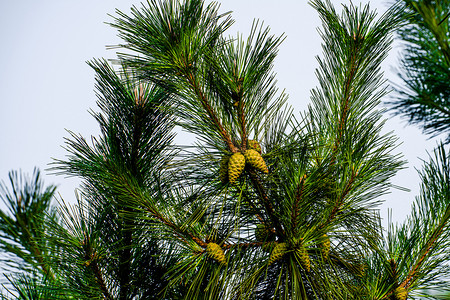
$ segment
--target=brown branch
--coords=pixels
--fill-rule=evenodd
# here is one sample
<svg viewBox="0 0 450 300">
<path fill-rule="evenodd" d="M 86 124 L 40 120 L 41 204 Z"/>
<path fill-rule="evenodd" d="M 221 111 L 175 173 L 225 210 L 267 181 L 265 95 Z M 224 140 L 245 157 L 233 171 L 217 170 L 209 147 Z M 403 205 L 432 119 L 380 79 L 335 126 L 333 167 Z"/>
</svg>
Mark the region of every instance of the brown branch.
<svg viewBox="0 0 450 300">
<path fill-rule="evenodd" d="M 251 171 L 249 171 L 251 181 L 259 196 L 265 209 L 277 231 L 278 232 L 283 235 L 284 235 L 284 231 L 278 219 L 276 218 L 273 207 L 267 194 L 262 184 L 256 174 L 252 169 Z"/>
<path fill-rule="evenodd" d="M 245 248 L 256 247 L 261 246 L 269 243 L 261 242 L 250 242 L 246 243 L 230 244 L 225 244 L 221 247 L 225 249 L 236 248 L 234 247 L 241 248 Z"/>
<path fill-rule="evenodd" d="M 83 265 L 90 268 L 94 275 L 97 283 L 99 286 L 105 298 L 105 299 L 112 300 L 114 299 L 109 292 L 103 278 L 102 273 L 98 265 L 97 261 L 99 257 L 95 249 L 92 248 L 92 244 L 90 242 L 90 238 L 88 234 L 84 231 L 84 239 L 81 243 L 82 249 L 84 253 L 84 257 L 85 261 Z"/>
<path fill-rule="evenodd" d="M 167 220 L 160 214 L 149 207 L 147 207 L 148 211 L 156 218 L 165 225 L 174 230 L 175 234 L 184 242 L 188 245 L 188 241 L 185 238 L 186 235 L 190 237 L 196 244 L 203 248 L 207 248 L 207 243 L 195 236 L 188 232 L 183 231 L 183 232 L 180 231 L 178 226 Z"/>
<path fill-rule="evenodd" d="M 201 247 L 205 248 L 208 245 L 200 239 L 185 231 L 181 231 L 180 228 L 173 223 L 169 220 L 167 220 L 164 216 L 160 214 L 160 212 L 153 208 L 152 205 L 148 204 L 143 201 L 141 204 L 143 208 L 147 211 L 155 218 L 168 227 L 171 228 L 180 239 L 187 244 L 190 243 L 185 239 L 186 235 L 188 236 Z M 131 186 L 127 186 L 130 188 L 128 190 L 130 195 L 136 199 L 141 199 L 141 195 L 134 190 L 133 190 Z"/>
<path fill-rule="evenodd" d="M 256 206 L 250 199 L 246 199 L 246 201 L 255 212 L 258 210 Z M 264 223 L 264 220 L 262 216 L 258 213 L 256 213 L 256 216 L 258 220 L 262 223 Z"/>
<path fill-rule="evenodd" d="M 348 181 L 344 190 L 335 204 L 332 211 L 327 219 L 319 228 L 323 228 L 324 227 L 332 221 L 341 209 L 345 198 L 351 190 L 356 177 L 357 177 L 358 174 L 357 170 L 355 173 L 353 170 L 350 180 Z"/>
<path fill-rule="evenodd" d="M 189 235 L 195 243 L 197 243 L 200 247 L 205 248 L 207 247 L 207 243 L 196 237 L 189 234 Z"/>
<path fill-rule="evenodd" d="M 349 68 L 349 74 L 346 81 L 344 85 L 343 104 L 341 108 L 341 117 L 338 126 L 338 135 L 333 146 L 332 153 L 332 158 L 331 165 L 334 165 L 336 160 L 337 151 L 340 145 L 344 130 L 345 125 L 347 118 L 349 107 L 350 97 L 353 91 L 353 89 L 351 85 L 354 79 L 356 73 L 359 67 L 357 61 L 357 55 L 360 50 L 357 43 L 360 36 L 355 33 L 353 37 L 354 43 L 354 48 L 351 53 Z M 344 199 L 350 190 L 351 185 L 355 177 L 353 172 L 352 177 L 347 185 L 347 186 L 340 198 L 335 205 L 329 217 L 325 223 L 320 227 L 323 228 L 327 224 L 334 218 L 341 208 L 343 204 Z"/>
<path fill-rule="evenodd" d="M 201 89 L 198 85 L 193 75 L 190 72 L 185 75 L 194 92 L 198 97 L 203 107 L 212 121 L 219 131 L 224 141 L 227 145 L 230 151 L 234 153 L 238 152 L 238 150 L 232 141 L 230 136 L 222 125 L 219 119 L 213 109 L 208 102 L 206 97 Z"/>
<path fill-rule="evenodd" d="M 20 195 L 17 201 L 18 205 L 18 210 L 16 216 L 15 216 L 18 224 L 22 229 L 23 237 L 20 239 L 25 240 L 24 244 L 29 243 L 29 249 L 28 249 L 42 270 L 45 276 L 49 277 L 54 280 L 54 275 L 48 265 L 44 261 L 42 253 L 38 244 L 35 237 L 30 229 L 31 225 L 29 223 L 27 219 L 28 217 L 20 210 L 24 208 L 21 199 Z"/>
<path fill-rule="evenodd" d="M 358 46 L 355 43 L 355 47 L 351 53 L 350 64 L 350 72 L 346 81 L 344 85 L 344 92 L 343 96 L 344 98 L 343 105 L 341 108 L 341 116 L 338 127 L 338 134 L 337 138 L 333 147 L 333 165 L 335 160 L 335 156 L 339 147 L 343 134 L 344 128 L 346 121 L 349 108 L 349 103 L 351 94 L 353 90 L 351 86 L 353 80 L 357 70 L 358 70 L 357 58 L 357 54 L 359 50 Z"/>
<path fill-rule="evenodd" d="M 96 278 L 97 284 L 99 285 L 102 292 L 105 298 L 105 299 L 112 300 L 114 299 L 109 292 L 107 288 L 100 269 L 96 261 L 95 260 L 89 265 L 93 272 Z"/>
<path fill-rule="evenodd" d="M 32 238 L 31 243 L 32 243 L 31 248 L 33 255 L 36 259 L 39 265 L 42 269 L 45 275 L 51 278 L 52 279 L 54 279 L 54 275 L 51 271 L 47 264 L 43 260 L 41 252 L 38 246 L 36 245 L 37 243 Z"/>
</svg>

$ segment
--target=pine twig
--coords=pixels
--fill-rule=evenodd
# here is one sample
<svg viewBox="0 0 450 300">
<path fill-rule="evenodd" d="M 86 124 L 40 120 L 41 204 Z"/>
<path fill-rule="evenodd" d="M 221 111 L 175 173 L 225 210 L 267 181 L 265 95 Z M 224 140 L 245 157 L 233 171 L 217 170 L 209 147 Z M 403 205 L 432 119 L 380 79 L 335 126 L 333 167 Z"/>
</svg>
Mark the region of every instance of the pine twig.
<svg viewBox="0 0 450 300">
<path fill-rule="evenodd" d="M 416 262 L 413 267 L 409 272 L 405 280 L 399 285 L 406 288 L 410 285 L 411 281 L 413 281 L 416 274 L 419 271 L 422 264 L 433 247 L 440 236 L 442 234 L 445 227 L 450 220 L 450 204 L 446 210 L 444 219 L 440 225 L 436 229 L 433 233 L 430 238 L 425 245 L 422 251 L 421 250 L 422 254 Z"/>
<path fill-rule="evenodd" d="M 303 196 L 304 188 L 304 183 L 306 178 L 306 174 L 304 175 L 303 175 L 299 182 L 297 186 L 296 197 L 294 201 L 291 218 L 291 225 L 295 235 L 297 230 L 299 213 L 298 210 L 299 210 L 301 201 Z"/>
<path fill-rule="evenodd" d="M 352 175 L 345 188 L 332 210 L 329 216 L 325 222 L 319 228 L 323 228 L 329 224 L 336 216 L 339 212 L 341 208 L 344 203 L 345 198 L 351 190 L 354 182 L 358 174 L 358 172 L 352 171 Z"/>
<path fill-rule="evenodd" d="M 202 105 L 213 122 L 219 131 L 224 141 L 228 147 L 231 152 L 235 153 L 239 150 L 235 146 L 226 130 L 222 125 L 219 119 L 213 109 L 208 102 L 206 97 L 201 89 L 198 85 L 192 73 L 187 73 L 186 75 L 188 82 L 192 88 L 194 92 L 200 99 Z"/>
<path fill-rule="evenodd" d="M 266 192 L 263 185 L 262 184 L 254 171 L 249 171 L 251 181 L 259 196 L 262 201 L 262 203 L 272 222 L 279 233 L 280 234 L 284 235 L 285 233 L 280 223 L 275 215 L 274 209 Z"/>
</svg>

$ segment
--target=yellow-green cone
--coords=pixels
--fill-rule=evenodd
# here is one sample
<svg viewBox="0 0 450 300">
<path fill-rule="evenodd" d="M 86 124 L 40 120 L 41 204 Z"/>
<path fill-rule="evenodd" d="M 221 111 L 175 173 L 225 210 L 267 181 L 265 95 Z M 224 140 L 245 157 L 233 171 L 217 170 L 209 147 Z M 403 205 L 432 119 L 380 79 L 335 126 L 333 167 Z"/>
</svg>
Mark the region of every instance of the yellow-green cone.
<svg viewBox="0 0 450 300">
<path fill-rule="evenodd" d="M 209 257 L 210 257 L 222 264 L 227 264 L 226 259 L 224 253 L 222 249 L 218 244 L 214 243 L 210 242 L 212 243 L 208 243 L 206 250 L 207 253 Z"/>
<path fill-rule="evenodd" d="M 239 152 L 237 152 L 232 155 L 229 160 L 228 165 L 228 175 L 230 183 L 234 183 L 241 174 L 243 171 L 245 167 L 245 158 L 243 154 Z"/>
<path fill-rule="evenodd" d="M 322 248 L 322 254 L 325 259 L 328 258 L 329 252 L 331 247 L 331 243 L 329 237 L 325 234 L 321 237 L 323 237 Z"/>
<path fill-rule="evenodd" d="M 228 164 L 230 157 L 226 155 L 224 156 L 223 156 L 220 162 L 219 173 L 219 179 L 220 179 L 222 183 L 226 183 L 228 180 Z"/>
<path fill-rule="evenodd" d="M 258 142 L 259 141 L 253 140 L 248 140 L 248 148 L 251 149 L 255 150 L 260 154 L 262 153 L 261 148 L 261 147 Z"/>
<path fill-rule="evenodd" d="M 308 273 L 310 270 L 311 264 L 309 256 L 307 251 L 304 247 L 303 245 L 299 245 L 296 249 L 296 251 L 295 252 L 299 259 L 301 265 Z"/>
<path fill-rule="evenodd" d="M 408 294 L 406 289 L 405 288 L 400 286 L 395 289 L 394 294 L 396 300 L 406 300 L 407 298 L 407 294 Z"/>
<path fill-rule="evenodd" d="M 277 244 L 277 242 L 271 241 L 263 243 L 262 248 L 265 252 L 271 253 L 273 249 Z"/>
<path fill-rule="evenodd" d="M 264 173 L 268 173 L 268 170 L 266 165 L 262 157 L 256 150 L 250 149 L 245 152 L 244 157 L 245 155 L 245 161 L 250 165 L 256 169 Z"/>
<path fill-rule="evenodd" d="M 275 247 L 273 249 L 269 257 L 268 264 L 270 265 L 276 261 L 282 258 L 283 256 L 287 251 L 288 250 L 287 245 L 286 243 L 277 243 Z"/>
</svg>

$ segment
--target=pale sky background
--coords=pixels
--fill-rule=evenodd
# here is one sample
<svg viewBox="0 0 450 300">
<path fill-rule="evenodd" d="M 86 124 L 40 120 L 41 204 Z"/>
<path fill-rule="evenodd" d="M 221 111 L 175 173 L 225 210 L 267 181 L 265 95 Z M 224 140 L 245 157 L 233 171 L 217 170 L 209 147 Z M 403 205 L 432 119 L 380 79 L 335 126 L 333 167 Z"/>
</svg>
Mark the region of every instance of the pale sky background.
<svg viewBox="0 0 450 300">
<path fill-rule="evenodd" d="M 19 169 L 30 174 L 35 166 L 41 169 L 46 183 L 59 185 L 58 191 L 66 201 L 75 201 L 74 190 L 78 184 L 78 180 L 52 175 L 45 171 L 53 158 L 63 158 L 68 153 L 63 149 L 64 137 L 69 137 L 66 128 L 87 138 L 98 135 L 98 125 L 88 112 L 90 108 L 97 110 L 94 89 L 94 73 L 85 62 L 94 58 L 115 58 L 115 50 L 107 50 L 105 46 L 119 44 L 116 30 L 103 23 L 113 21 L 109 14 L 115 14 L 116 8 L 128 13 L 132 5 L 140 6 L 140 2 L 128 0 L 35 0 L 0 0 L 0 180 L 6 181 L 9 170 Z M 255 17 L 261 20 L 277 35 L 285 33 L 287 37 L 281 47 L 275 63 L 279 88 L 284 89 L 290 95 L 289 100 L 297 112 L 303 111 L 309 102 L 310 90 L 318 84 L 313 71 L 317 66 L 316 55 L 321 55 L 321 41 L 316 29 L 321 25 L 317 14 L 307 1 L 297 0 L 222 0 L 221 12 L 233 10 L 233 16 L 236 22 L 228 33 L 241 32 L 247 34 Z M 384 197 L 386 204 L 381 207 L 382 216 L 386 217 L 388 208 L 392 208 L 393 221 L 402 221 L 409 212 L 412 200 L 418 194 L 419 178 L 415 169 L 421 166 L 420 158 L 427 158 L 426 151 L 431 151 L 436 145 L 435 140 L 427 140 L 420 130 L 386 114 L 388 120 L 386 130 L 393 130 L 402 143 L 398 149 L 408 161 L 408 169 L 400 171 L 393 180 L 394 184 L 411 189 L 410 193 L 396 190 Z M 398 65 L 398 47 L 394 47 L 383 66 L 388 80 L 397 81 L 396 76 L 392 69 Z M 385 0 L 371 1 L 371 6 L 381 13 L 386 10 Z M 335 5 L 351 2 L 334 0 Z M 185 145 L 193 141 L 181 140 Z M 360 1 L 354 0 L 355 5 Z"/>
</svg>

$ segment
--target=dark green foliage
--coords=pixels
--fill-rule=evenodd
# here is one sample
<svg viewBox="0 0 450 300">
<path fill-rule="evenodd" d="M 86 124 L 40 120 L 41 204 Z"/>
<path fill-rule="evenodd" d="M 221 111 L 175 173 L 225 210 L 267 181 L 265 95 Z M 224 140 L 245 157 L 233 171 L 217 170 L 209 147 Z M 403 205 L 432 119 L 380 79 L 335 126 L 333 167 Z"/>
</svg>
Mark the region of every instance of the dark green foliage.
<svg viewBox="0 0 450 300">
<path fill-rule="evenodd" d="M 0 187 L 0 197 L 2 201 L 6 206 L 6 211 L 0 211 L 0 250 L 2 254 L 0 260 L 1 263 L 12 268 L 13 271 L 26 270 L 30 271 L 33 270 L 42 275 L 52 277 L 53 275 L 49 268 L 47 259 L 49 255 L 50 247 L 44 238 L 46 222 L 56 219 L 55 213 L 51 209 L 51 202 L 55 192 L 56 186 L 49 186 L 45 187 L 42 181 L 39 170 L 35 169 L 31 178 L 24 175 L 20 172 L 12 171 L 9 174 L 9 187 L 5 182 L 1 182 Z"/>
<path fill-rule="evenodd" d="M 168 146 L 172 138 L 172 117 L 164 112 L 164 107 L 171 104 L 171 95 L 164 90 L 140 81 L 129 70 L 123 69 L 120 76 L 105 61 L 92 61 L 91 65 L 97 74 L 97 88 L 101 113 L 93 113 L 101 128 L 101 135 L 99 139 L 92 138 L 93 144 L 89 145 L 83 137 L 73 134 L 72 139 L 67 141 L 68 150 L 72 153 L 66 161 L 58 161 L 58 170 L 83 178 L 83 187 L 78 205 L 72 209 L 67 208 L 60 211 L 63 224 L 53 223 L 51 227 L 52 233 L 49 238 L 62 249 L 63 253 L 54 258 L 54 264 L 62 276 L 59 284 L 78 297 L 89 299 L 104 297 L 108 299 L 130 299 L 137 296 L 147 299 L 158 297 L 158 293 L 165 284 L 165 267 L 156 262 L 159 247 L 140 220 L 129 216 L 130 212 L 126 204 L 131 196 L 127 194 L 130 183 L 152 195 L 171 186 L 160 186 L 161 174 L 164 166 L 171 156 Z"/>
<path fill-rule="evenodd" d="M 450 1 L 446 0 L 435 1 L 423 0 L 399 0 L 398 14 L 403 16 L 407 22 L 406 26 L 402 27 L 398 32 L 404 48 L 402 55 L 399 76 L 403 82 L 402 86 L 397 86 L 395 98 L 389 102 L 395 113 L 407 118 L 410 123 L 415 124 L 422 128 L 424 132 L 432 137 L 441 134 L 447 134 L 447 142 L 450 142 L 450 84 L 450 49 L 449 30 L 450 22 L 448 14 L 450 10 Z"/>
<path fill-rule="evenodd" d="M 422 179 L 421 191 L 412 208 L 411 214 L 404 223 L 396 226 L 391 225 L 381 247 L 377 246 L 373 256 L 369 257 L 367 273 L 363 282 L 369 289 L 370 297 L 393 296 L 393 290 L 400 286 L 406 287 L 408 291 L 417 291 L 416 295 L 429 295 L 425 292 L 421 293 L 418 289 L 427 289 L 441 293 L 450 290 L 445 274 L 449 274 L 449 270 L 450 224 L 450 156 L 441 144 L 430 157 L 429 162 L 425 162 L 420 175 Z"/>
</svg>

